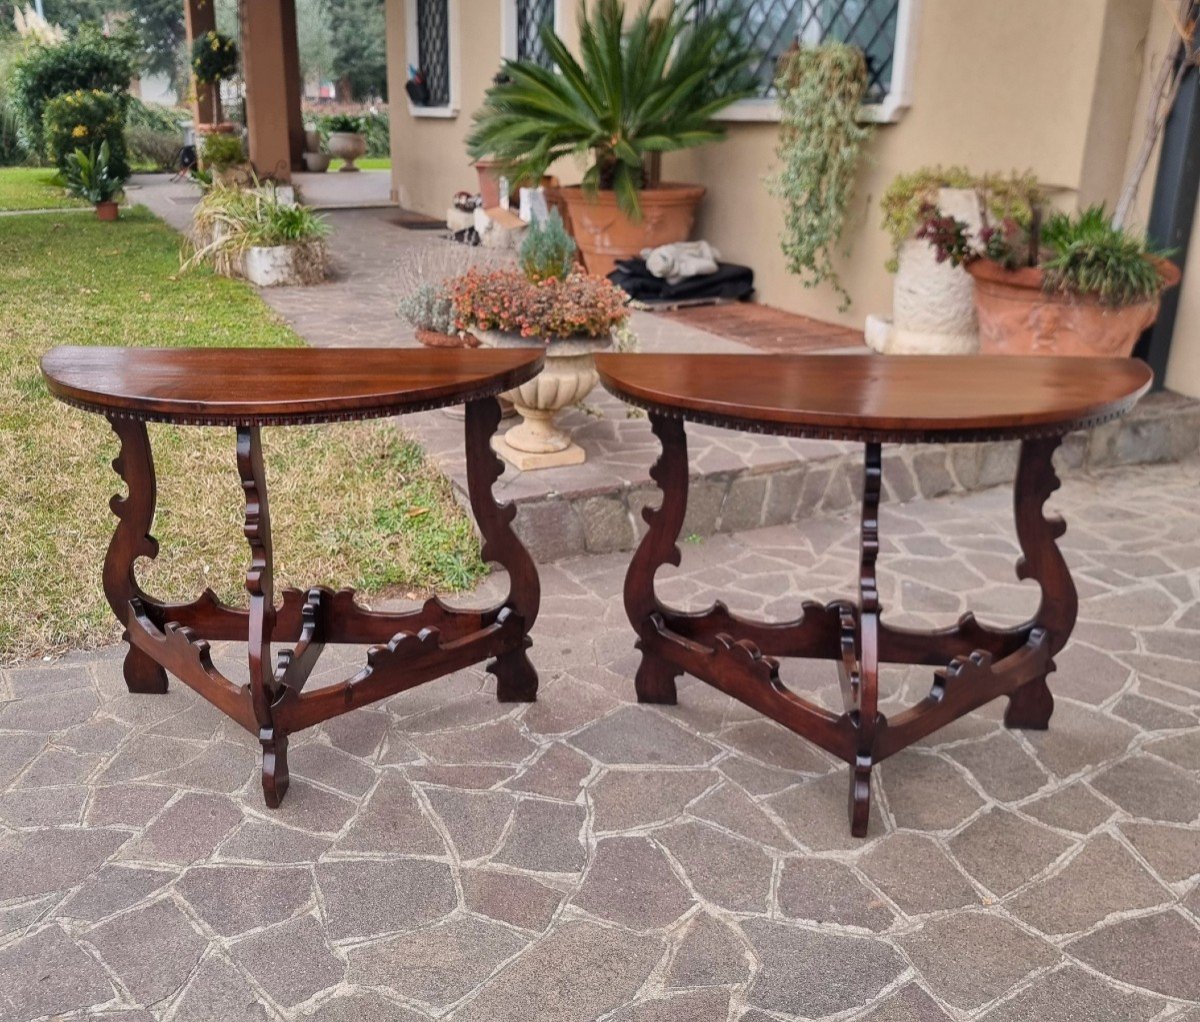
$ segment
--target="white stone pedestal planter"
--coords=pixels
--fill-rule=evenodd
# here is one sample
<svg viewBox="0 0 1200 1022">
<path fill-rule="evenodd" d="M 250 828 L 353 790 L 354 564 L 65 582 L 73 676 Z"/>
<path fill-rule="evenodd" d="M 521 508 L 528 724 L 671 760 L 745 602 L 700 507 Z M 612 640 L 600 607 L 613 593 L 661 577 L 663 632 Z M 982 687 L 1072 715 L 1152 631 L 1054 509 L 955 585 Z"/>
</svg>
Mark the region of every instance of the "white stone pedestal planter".
<svg viewBox="0 0 1200 1022">
<path fill-rule="evenodd" d="M 974 299 L 974 283 L 965 269 L 937 262 L 934 247 L 922 240 L 910 239 L 901 246 L 898 270 L 894 279 L 892 320 L 868 315 L 865 332 L 867 344 L 876 351 L 887 354 L 970 354 L 978 351 L 979 341 Z M 978 199 L 971 189 L 940 189 L 939 209 L 965 222 L 974 237 L 982 225 Z"/>
<path fill-rule="evenodd" d="M 297 246 L 275 246 L 271 247 L 251 247 L 245 250 L 240 270 L 246 279 L 257 286 L 265 287 L 308 284 L 313 282 L 314 273 L 311 266 L 302 267 L 297 264 L 296 255 L 298 250 Z"/>
<path fill-rule="evenodd" d="M 584 400 L 598 382 L 593 354 L 612 347 L 612 337 L 594 338 L 552 339 L 546 344 L 545 364 L 541 373 L 521 386 L 502 395 L 513 403 L 522 420 L 501 436 L 493 437 L 492 448 L 508 462 L 523 471 L 584 463 L 587 453 L 554 423 L 555 416 L 561 409 Z M 537 340 L 494 331 L 475 331 L 484 347 L 541 347 Z"/>
</svg>

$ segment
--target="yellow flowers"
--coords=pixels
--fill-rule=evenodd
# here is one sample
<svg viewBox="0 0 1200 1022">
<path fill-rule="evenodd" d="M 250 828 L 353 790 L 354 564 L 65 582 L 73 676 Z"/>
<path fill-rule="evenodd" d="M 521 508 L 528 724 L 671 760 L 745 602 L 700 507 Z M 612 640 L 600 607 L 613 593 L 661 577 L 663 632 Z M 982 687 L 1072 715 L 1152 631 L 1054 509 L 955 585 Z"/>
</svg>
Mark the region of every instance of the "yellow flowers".
<svg viewBox="0 0 1200 1022">
<path fill-rule="evenodd" d="M 84 125 L 78 124 L 72 129 L 71 136 L 74 138 L 85 138 L 88 134 L 88 128 Z"/>
</svg>

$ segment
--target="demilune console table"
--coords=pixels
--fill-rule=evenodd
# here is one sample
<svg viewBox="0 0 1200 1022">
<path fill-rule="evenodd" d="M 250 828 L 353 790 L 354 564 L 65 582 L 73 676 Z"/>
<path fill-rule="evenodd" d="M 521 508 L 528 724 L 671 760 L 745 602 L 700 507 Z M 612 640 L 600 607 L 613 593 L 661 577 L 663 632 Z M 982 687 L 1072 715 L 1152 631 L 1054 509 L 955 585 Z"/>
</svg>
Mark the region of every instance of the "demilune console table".
<svg viewBox="0 0 1200 1022">
<path fill-rule="evenodd" d="M 129 488 L 126 496 L 113 496 L 110 506 L 119 521 L 103 565 L 103 585 L 109 603 L 125 630 L 124 678 L 131 693 L 166 693 L 168 670 L 260 739 L 263 751 L 262 784 L 267 805 L 277 808 L 288 786 L 287 735 L 487 659 L 501 701 L 532 701 L 539 682 L 526 654 L 540 602 L 539 578 L 533 561 L 512 530 L 513 504 L 496 504 L 490 492 L 503 467 L 488 445 L 501 417 L 495 395 L 531 379 L 542 368 L 542 350 L 368 349 L 173 349 L 57 347 L 41 360 L 49 391 L 64 402 L 106 416 L 121 442 L 113 467 Z M 511 586 L 506 599 L 487 610 L 456 610 L 434 598 L 407 614 L 372 612 L 357 604 L 353 589 L 285 589 L 276 601 L 272 578 L 272 537 L 260 435 L 262 427 L 359 420 L 440 407 L 466 402 L 465 439 L 470 503 L 483 538 L 482 556 L 506 568 Z M 245 534 L 250 550 L 246 609 L 225 604 L 209 589 L 190 603 L 165 603 L 140 588 L 133 568 L 138 557 L 155 558 L 159 546 L 151 534 L 157 487 L 146 422 L 236 429 L 236 465 L 245 495 Z M 365 667 L 343 682 L 303 691 L 326 643 L 368 645 Z M 237 685 L 217 671 L 210 657 L 210 639 L 248 642 L 249 684 Z M 272 642 L 289 644 L 272 658 Z"/>
<path fill-rule="evenodd" d="M 663 493 L 661 507 L 643 510 L 649 529 L 634 555 L 625 580 L 624 601 L 642 656 L 635 682 L 639 702 L 675 703 L 675 678 L 685 671 L 756 709 L 850 764 L 850 825 L 855 837 L 867 834 L 873 765 L 994 698 L 1007 696 L 1006 726 L 1045 730 L 1054 706 L 1046 680 L 1075 623 L 1078 597 L 1067 565 L 1056 544 L 1066 525 L 1044 515 L 1043 506 L 1059 484 L 1051 458 L 1066 433 L 1118 418 L 1147 390 L 1153 376 L 1142 362 L 1124 359 L 915 356 L 826 356 L 597 354 L 600 379 L 615 396 L 646 409 L 663 450 L 651 474 Z M 720 600 L 704 613 L 685 613 L 664 605 L 654 594 L 654 574 L 665 564 L 680 565 L 678 537 L 684 520 L 689 480 L 685 420 L 751 432 L 863 442 L 865 450 L 858 599 L 804 604 L 799 620 L 767 624 L 734 615 Z M 1018 578 L 1035 580 L 1041 591 L 1040 606 L 1029 622 L 1007 630 L 981 624 L 968 612 L 953 627 L 927 632 L 896 628 L 884 621 L 876 582 L 883 443 L 965 442 L 999 439 L 1022 441 L 1014 488 L 1015 529 L 1023 556 L 1015 567 Z M 828 659 L 837 663 L 844 710 L 837 714 L 789 690 L 780 678 L 780 657 Z M 890 718 L 878 710 L 878 674 L 880 663 L 937 665 L 928 697 Z"/>
</svg>

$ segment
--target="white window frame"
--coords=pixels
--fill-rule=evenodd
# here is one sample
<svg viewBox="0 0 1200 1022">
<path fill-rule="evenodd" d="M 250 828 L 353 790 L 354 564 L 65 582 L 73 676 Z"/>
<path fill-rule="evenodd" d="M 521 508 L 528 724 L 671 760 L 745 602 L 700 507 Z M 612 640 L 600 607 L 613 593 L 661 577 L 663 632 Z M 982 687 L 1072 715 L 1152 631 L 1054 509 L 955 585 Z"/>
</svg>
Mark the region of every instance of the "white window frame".
<svg viewBox="0 0 1200 1022">
<path fill-rule="evenodd" d="M 460 37 L 460 0 L 445 0 L 447 7 L 447 33 L 449 93 L 449 102 L 441 106 L 420 106 L 413 104 L 406 94 L 406 102 L 410 116 L 417 118 L 440 119 L 454 119 L 460 114 L 459 99 L 460 56 L 458 41 Z M 406 65 L 419 68 L 419 54 L 417 16 L 417 0 L 405 0 L 406 28 Z"/>
<path fill-rule="evenodd" d="M 502 0 L 501 47 L 501 55 L 503 59 L 517 60 L 517 0 Z M 564 0 L 554 0 L 553 9 L 553 28 L 558 33 L 563 23 L 563 12 Z"/>
<path fill-rule="evenodd" d="M 887 96 L 881 102 L 865 104 L 859 110 L 859 121 L 880 124 L 898 122 L 912 104 L 916 51 L 921 0 L 899 0 L 891 80 Z M 778 122 L 781 118 L 778 101 L 772 98 L 753 98 L 739 101 L 717 115 L 716 120 L 731 122 Z"/>
</svg>

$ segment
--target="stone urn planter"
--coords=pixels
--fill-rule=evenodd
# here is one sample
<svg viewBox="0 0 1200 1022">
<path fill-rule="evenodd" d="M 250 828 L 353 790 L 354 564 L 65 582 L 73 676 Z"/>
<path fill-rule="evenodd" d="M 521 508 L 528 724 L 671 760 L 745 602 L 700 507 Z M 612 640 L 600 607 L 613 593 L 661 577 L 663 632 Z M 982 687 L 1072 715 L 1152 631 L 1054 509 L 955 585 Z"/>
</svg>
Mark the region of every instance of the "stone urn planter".
<svg viewBox="0 0 1200 1022">
<path fill-rule="evenodd" d="M 587 271 L 598 276 L 607 276 L 619 260 L 638 257 L 643 249 L 689 240 L 695 220 L 696 210 L 705 193 L 705 187 L 689 184 L 664 184 L 638 192 L 642 213 L 641 222 L 634 222 L 619 209 L 614 191 L 600 191 L 589 197 L 581 187 L 560 187 L 553 197 L 565 203 L 569 212 L 568 222 Z"/>
<path fill-rule="evenodd" d="M 587 453 L 554 423 L 555 417 L 563 408 L 582 401 L 599 382 L 593 353 L 611 348 L 614 341 L 609 337 L 552 339 L 545 342 L 545 366 L 537 376 L 501 397 L 513 403 L 522 420 L 503 435 L 493 438 L 492 446 L 505 460 L 524 471 L 584 463 Z M 537 341 L 517 335 L 493 331 L 479 331 L 479 340 L 484 347 L 541 347 Z"/>
<path fill-rule="evenodd" d="M 1051 355 L 1095 357 L 1129 357 L 1141 333 L 1156 320 L 1162 292 L 1148 301 L 1119 306 L 1103 305 L 1096 297 L 1044 291 L 1044 274 L 1038 267 L 1007 270 L 991 260 L 980 259 L 968 266 L 975 283 L 975 298 L 982 354 Z M 1163 289 L 1178 285 L 1181 276 L 1178 267 L 1166 260 L 1157 260 Z"/>
<path fill-rule="evenodd" d="M 353 132 L 330 132 L 328 139 L 327 147 L 331 156 L 342 159 L 344 163 L 340 170 L 342 172 L 356 172 L 361 169 L 354 165 L 354 161 L 367 153 L 367 146 L 365 138 L 361 133 Z"/>
<path fill-rule="evenodd" d="M 965 268 L 937 262 L 935 248 L 926 241 L 910 238 L 901 245 L 893 288 L 893 311 L 891 320 L 876 316 L 868 316 L 865 333 L 868 346 L 883 354 L 972 354 L 980 349 L 973 280 Z M 979 201 L 974 189 L 941 188 L 938 197 L 938 208 L 967 224 L 971 237 L 976 237 L 982 225 Z"/>
</svg>

